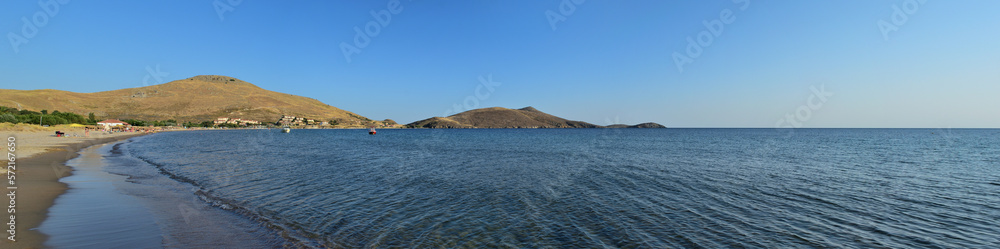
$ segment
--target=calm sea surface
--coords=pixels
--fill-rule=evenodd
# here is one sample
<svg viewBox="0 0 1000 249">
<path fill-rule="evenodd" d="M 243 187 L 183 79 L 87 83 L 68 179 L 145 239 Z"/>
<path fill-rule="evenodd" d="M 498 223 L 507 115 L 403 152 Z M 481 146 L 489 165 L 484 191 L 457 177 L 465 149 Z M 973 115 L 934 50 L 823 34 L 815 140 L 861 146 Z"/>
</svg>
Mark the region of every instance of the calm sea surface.
<svg viewBox="0 0 1000 249">
<path fill-rule="evenodd" d="M 372 137 L 363 130 L 294 130 L 287 135 L 274 130 L 168 132 L 137 138 L 121 146 L 121 155 L 147 162 L 111 167 L 126 176 L 155 169 L 188 187 L 188 194 L 222 210 L 286 233 L 287 242 L 310 246 L 347 247 L 559 247 L 568 248 L 793 247 L 918 248 L 1000 247 L 1000 130 L 934 129 L 798 129 L 793 132 L 770 129 L 463 129 L 455 130 L 382 130 Z"/>
</svg>

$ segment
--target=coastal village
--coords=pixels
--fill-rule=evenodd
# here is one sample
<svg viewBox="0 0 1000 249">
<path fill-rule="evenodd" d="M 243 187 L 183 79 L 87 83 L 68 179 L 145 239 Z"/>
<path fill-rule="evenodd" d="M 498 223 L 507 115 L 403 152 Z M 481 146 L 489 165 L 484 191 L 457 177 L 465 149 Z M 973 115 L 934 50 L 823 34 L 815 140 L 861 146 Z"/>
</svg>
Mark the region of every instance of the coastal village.
<svg viewBox="0 0 1000 249">
<path fill-rule="evenodd" d="M 35 208 L 44 210 L 56 195 L 36 203 L 28 202 L 25 197 L 60 191 L 64 188 L 58 180 L 72 169 L 65 163 L 84 148 L 152 133 L 221 130 L 256 129 L 266 132 L 296 133 L 291 129 L 368 129 L 354 133 L 360 136 L 376 135 L 377 129 L 392 128 L 434 129 L 455 128 L 662 128 L 659 124 L 617 125 L 602 126 L 579 121 L 569 120 L 542 112 L 532 107 L 517 109 L 494 107 L 469 110 L 445 117 L 433 117 L 401 125 L 390 119 L 375 120 L 303 97 L 266 91 L 250 84 L 230 77 L 214 76 L 197 76 L 188 79 L 137 89 L 129 89 L 92 93 L 70 94 L 57 91 L 31 90 L 32 95 L 26 95 L 17 90 L 0 90 L 0 98 L 9 103 L 0 103 L 0 130 L 13 134 L 7 138 L 9 146 L 17 145 L 17 158 L 7 159 L 8 168 L 0 170 L 0 174 L 17 177 L 19 182 L 36 184 L 31 187 L 18 190 L 17 208 L 28 210 Z M 33 219 L 29 216 L 18 216 L 17 225 L 26 228 L 38 227 L 42 219 Z M 16 235 L 23 241 L 41 238 L 41 234 L 29 229 Z M 15 167 L 22 159 L 27 158 L 25 165 L 55 165 L 52 167 Z M 199 106 L 200 108 L 162 108 L 173 106 Z M 196 90 L 202 87 L 207 87 L 212 91 Z M 205 98 L 206 94 L 217 98 Z M 58 174 L 50 174 L 54 168 Z"/>
<path fill-rule="evenodd" d="M 0 95 L 7 103 L 0 103 L 0 123 L 31 124 L 46 126 L 69 125 L 87 126 L 91 130 L 98 129 L 112 131 L 139 129 L 251 129 L 285 127 L 292 129 L 383 128 L 662 128 L 660 124 L 646 123 L 635 125 L 615 124 L 604 126 L 566 119 L 545 113 L 531 107 L 516 109 L 494 107 L 469 110 L 446 117 L 431 117 L 413 122 L 400 124 L 390 119 L 374 120 L 358 114 L 331 106 L 311 98 L 269 91 L 242 80 L 227 76 L 213 75 L 200 75 L 157 85 L 92 93 L 53 92 L 38 90 L 24 91 L 0 89 Z"/>
<path fill-rule="evenodd" d="M 223 117 L 218 117 L 208 126 L 208 122 L 198 123 L 198 126 L 178 125 L 173 125 L 163 126 L 166 128 L 182 128 L 186 129 L 191 128 L 256 128 L 279 127 L 320 128 L 368 128 L 372 127 L 379 128 L 400 128 L 405 127 L 390 120 L 384 121 L 372 121 L 367 123 L 357 122 L 336 122 L 322 121 L 287 115 L 283 115 L 275 122 L 266 122 L 250 119 Z M 147 127 L 152 125 L 143 126 L 134 125 L 124 121 L 116 119 L 108 119 L 102 121 L 96 122 L 96 129 L 107 131 L 126 130 L 131 130 L 137 127 Z M 196 124 L 194 123 L 185 123 L 188 124 Z"/>
</svg>

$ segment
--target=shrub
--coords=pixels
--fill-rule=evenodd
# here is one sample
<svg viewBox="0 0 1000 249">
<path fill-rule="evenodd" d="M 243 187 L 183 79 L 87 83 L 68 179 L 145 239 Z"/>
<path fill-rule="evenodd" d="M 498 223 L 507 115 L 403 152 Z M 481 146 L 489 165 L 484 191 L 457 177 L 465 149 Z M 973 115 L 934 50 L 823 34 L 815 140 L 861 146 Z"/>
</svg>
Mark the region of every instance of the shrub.
<svg viewBox="0 0 1000 249">
<path fill-rule="evenodd" d="M 121 120 L 121 121 L 133 126 L 145 126 L 147 125 L 145 121 L 138 120 L 132 119 L 123 119 L 125 120 Z"/>
<path fill-rule="evenodd" d="M 52 115 L 47 115 L 43 117 L 42 116 L 42 120 L 41 124 L 44 125 L 53 125 L 68 124 L 69 122 L 65 119 L 61 117 Z"/>
<path fill-rule="evenodd" d="M 59 117 L 63 119 L 68 123 L 72 123 L 83 124 L 87 123 L 87 120 L 81 115 L 73 113 L 62 113 L 57 111 L 53 111 L 51 115 L 52 116 Z"/>
<path fill-rule="evenodd" d="M 7 113 L 3 113 L 5 114 L 0 114 L 0 123 L 18 123 L 18 119 L 13 114 Z"/>
<path fill-rule="evenodd" d="M 18 123 L 39 124 L 39 114 L 26 114 L 22 115 L 15 115 L 18 121 Z"/>
</svg>

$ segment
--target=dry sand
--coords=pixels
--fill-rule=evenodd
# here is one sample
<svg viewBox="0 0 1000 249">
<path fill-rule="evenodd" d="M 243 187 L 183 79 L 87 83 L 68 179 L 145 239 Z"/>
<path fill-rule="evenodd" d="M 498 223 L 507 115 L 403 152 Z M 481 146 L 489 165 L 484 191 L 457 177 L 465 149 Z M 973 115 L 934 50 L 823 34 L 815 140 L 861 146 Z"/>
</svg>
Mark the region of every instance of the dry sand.
<svg viewBox="0 0 1000 249">
<path fill-rule="evenodd" d="M 8 138 L 14 137 L 16 145 L 15 158 L 16 202 L 16 243 L 8 240 L 8 225 L 10 213 L 0 212 L 4 224 L 3 238 L 0 242 L 0 248 L 42 248 L 47 236 L 32 229 L 37 228 L 47 216 L 48 209 L 57 197 L 66 191 L 66 184 L 57 180 L 71 174 L 72 169 L 65 165 L 66 161 L 77 156 L 77 152 L 86 147 L 107 143 L 145 134 L 131 132 L 111 134 L 91 131 L 88 138 L 82 128 L 65 126 L 49 127 L 42 127 L 35 125 L 23 125 L 0 124 L 0 134 L 5 142 L 2 151 L 5 155 L 2 161 L 4 168 L 1 172 L 5 182 L 8 175 L 6 168 L 8 151 L 7 144 Z M 55 137 L 53 133 L 57 130 L 67 133 L 68 137 Z M 7 182 L 3 186 L 8 187 Z"/>
</svg>

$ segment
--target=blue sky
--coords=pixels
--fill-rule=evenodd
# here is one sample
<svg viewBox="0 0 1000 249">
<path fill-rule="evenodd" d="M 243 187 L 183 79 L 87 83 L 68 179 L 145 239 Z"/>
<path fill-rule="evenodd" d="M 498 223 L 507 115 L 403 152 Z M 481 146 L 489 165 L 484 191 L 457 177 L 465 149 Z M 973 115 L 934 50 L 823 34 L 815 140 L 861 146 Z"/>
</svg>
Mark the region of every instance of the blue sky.
<svg viewBox="0 0 1000 249">
<path fill-rule="evenodd" d="M 162 83 L 203 74 L 235 76 L 269 90 L 305 96 L 375 119 L 389 118 L 405 123 L 470 107 L 534 107 L 554 115 L 598 124 L 656 122 L 672 127 L 1000 127 L 1000 62 L 999 1 L 755 1 L 524 1 L 399 1 L 399 9 L 383 27 L 369 12 L 386 10 L 389 1 L 68 1 L 56 10 L 33 1 L 5 1 L 0 13 L 0 89 L 56 89 L 80 92 L 95 92 Z M 346 60 L 341 43 L 355 45 L 355 26 L 363 30 L 370 21 L 379 28 L 366 46 Z M 481 86 L 479 78 L 493 77 L 493 92 Z M 674 53 L 692 59 L 679 70 Z M 699 45 L 700 53 L 689 54 L 689 36 Z M 896 29 L 883 35 L 879 21 Z M 38 30 L 25 30 L 22 17 Z M 147 77 L 157 69 L 161 77 Z"/>
</svg>

